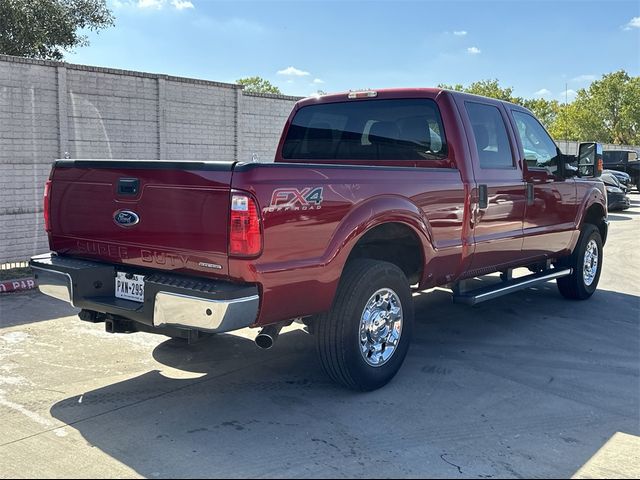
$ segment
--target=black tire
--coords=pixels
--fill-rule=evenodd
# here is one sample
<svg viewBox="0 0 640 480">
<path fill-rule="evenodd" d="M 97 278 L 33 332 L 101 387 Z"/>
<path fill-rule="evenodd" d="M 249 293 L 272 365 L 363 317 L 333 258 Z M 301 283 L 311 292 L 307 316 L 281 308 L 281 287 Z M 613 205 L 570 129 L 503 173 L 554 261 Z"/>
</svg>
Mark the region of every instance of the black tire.
<svg viewBox="0 0 640 480">
<path fill-rule="evenodd" d="M 353 390 L 370 391 L 380 388 L 388 383 L 396 374 L 402 365 L 407 354 L 413 331 L 414 309 L 410 287 L 407 279 L 402 270 L 395 265 L 387 262 L 364 259 L 357 259 L 346 265 L 331 311 L 318 317 L 315 326 L 315 333 L 318 353 L 324 370 L 333 380 Z M 366 306 L 380 289 L 390 289 L 397 295 L 402 311 L 402 327 L 397 346 L 386 363 L 379 366 L 373 366 L 368 363 L 361 352 L 360 333 L 360 321 Z"/>
<path fill-rule="evenodd" d="M 573 269 L 573 273 L 569 276 L 557 279 L 557 285 L 560 292 L 566 299 L 583 300 L 590 298 L 597 288 L 603 265 L 603 248 L 601 236 L 597 227 L 592 224 L 584 224 L 581 234 L 575 249 L 567 262 L 563 263 L 562 267 L 569 267 Z M 598 260 L 597 271 L 591 284 L 586 283 L 584 277 L 584 266 L 585 254 L 587 247 L 592 240 L 597 244 Z"/>
</svg>

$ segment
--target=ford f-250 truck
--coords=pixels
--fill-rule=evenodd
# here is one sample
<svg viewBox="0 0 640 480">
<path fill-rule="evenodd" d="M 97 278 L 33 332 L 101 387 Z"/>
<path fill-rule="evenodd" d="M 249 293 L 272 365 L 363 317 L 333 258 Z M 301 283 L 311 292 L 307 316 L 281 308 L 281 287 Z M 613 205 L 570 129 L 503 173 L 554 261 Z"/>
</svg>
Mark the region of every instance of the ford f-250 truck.
<svg viewBox="0 0 640 480">
<path fill-rule="evenodd" d="M 412 290 L 449 285 L 456 301 L 472 304 L 556 278 L 561 295 L 571 299 L 586 299 L 594 293 L 601 271 L 608 226 L 605 188 L 596 177 L 602 164 L 599 144 L 582 144 L 579 157 L 565 156 L 531 112 L 515 104 L 439 89 L 395 89 L 343 93 L 298 101 L 285 126 L 273 163 L 190 161 L 56 160 L 45 189 L 45 220 L 52 252 L 30 260 L 41 291 L 79 307 L 81 320 L 106 323 L 107 332 L 153 332 L 179 337 L 234 331 L 246 327 L 263 328 L 256 341 L 260 347 L 271 347 L 282 327 L 298 319 L 315 335 L 322 365 L 330 377 L 352 389 L 371 390 L 385 385 L 398 371 L 409 349 L 414 319 Z M 502 271 L 502 281 L 471 291 L 465 279 Z M 532 273 L 516 279 L 510 274 L 515 267 L 529 267 Z"/>
</svg>

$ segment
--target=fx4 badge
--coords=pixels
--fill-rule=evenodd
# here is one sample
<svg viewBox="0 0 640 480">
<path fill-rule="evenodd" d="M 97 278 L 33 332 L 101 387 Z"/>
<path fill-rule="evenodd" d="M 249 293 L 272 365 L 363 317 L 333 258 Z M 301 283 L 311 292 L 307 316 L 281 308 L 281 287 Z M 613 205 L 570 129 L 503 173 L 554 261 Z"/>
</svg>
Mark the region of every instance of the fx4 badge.
<svg viewBox="0 0 640 480">
<path fill-rule="evenodd" d="M 280 188 L 273 191 L 271 202 L 269 206 L 264 209 L 265 212 L 286 211 L 295 211 L 320 210 L 323 200 L 323 187 L 308 187 L 303 189 L 289 188 Z"/>
</svg>

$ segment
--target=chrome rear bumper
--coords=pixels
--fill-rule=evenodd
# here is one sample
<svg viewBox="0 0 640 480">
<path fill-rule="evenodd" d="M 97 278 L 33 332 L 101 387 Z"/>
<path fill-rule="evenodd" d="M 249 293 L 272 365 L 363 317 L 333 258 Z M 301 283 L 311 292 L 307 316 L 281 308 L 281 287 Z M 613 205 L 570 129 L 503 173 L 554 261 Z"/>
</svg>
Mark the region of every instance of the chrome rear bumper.
<svg viewBox="0 0 640 480">
<path fill-rule="evenodd" d="M 155 296 L 153 323 L 155 327 L 187 327 L 191 329 L 208 332 L 226 332 L 241 329 L 247 327 L 254 322 L 246 323 L 248 319 L 256 319 L 259 302 L 259 295 L 226 300 L 215 300 L 199 298 L 181 294 L 159 291 Z"/>
<path fill-rule="evenodd" d="M 36 282 L 40 291 L 44 294 L 71 304 L 73 307 L 73 284 L 70 274 L 61 272 L 38 267 L 31 265 L 37 280 Z"/>
<path fill-rule="evenodd" d="M 30 262 L 39 289 L 43 294 L 68 302 L 74 307 L 96 312 L 113 317 L 136 321 L 158 329 L 175 328 L 213 333 L 221 333 L 241 329 L 253 325 L 257 318 L 260 298 L 256 286 L 154 272 L 146 274 L 128 266 L 117 266 L 50 254 L 33 257 Z M 115 298 L 115 270 L 145 274 L 145 298 L 143 303 Z"/>
</svg>

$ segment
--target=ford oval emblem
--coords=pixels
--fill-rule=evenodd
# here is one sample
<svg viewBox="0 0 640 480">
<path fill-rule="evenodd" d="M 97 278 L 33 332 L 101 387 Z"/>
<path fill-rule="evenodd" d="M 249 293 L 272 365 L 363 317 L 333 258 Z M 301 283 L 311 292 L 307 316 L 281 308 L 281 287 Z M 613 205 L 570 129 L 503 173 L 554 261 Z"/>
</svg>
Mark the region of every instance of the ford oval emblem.
<svg viewBox="0 0 640 480">
<path fill-rule="evenodd" d="M 119 210 L 114 215 L 114 220 L 117 225 L 124 227 L 130 227 L 135 225 L 139 223 L 140 218 L 135 212 L 128 210 Z"/>
</svg>

